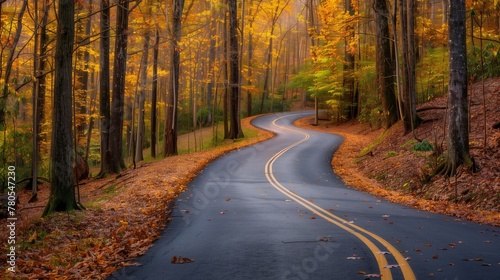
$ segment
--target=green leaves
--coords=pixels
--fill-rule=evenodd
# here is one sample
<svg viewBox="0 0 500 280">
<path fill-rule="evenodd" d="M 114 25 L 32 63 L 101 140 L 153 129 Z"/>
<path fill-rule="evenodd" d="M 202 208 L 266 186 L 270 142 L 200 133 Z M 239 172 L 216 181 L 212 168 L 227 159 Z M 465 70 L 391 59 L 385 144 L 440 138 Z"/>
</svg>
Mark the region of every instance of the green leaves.
<svg viewBox="0 0 500 280">
<path fill-rule="evenodd" d="M 422 142 L 418 143 L 412 147 L 411 151 L 433 151 L 434 147 L 433 149 L 432 143 L 431 145 L 427 140 L 423 140 Z"/>
</svg>

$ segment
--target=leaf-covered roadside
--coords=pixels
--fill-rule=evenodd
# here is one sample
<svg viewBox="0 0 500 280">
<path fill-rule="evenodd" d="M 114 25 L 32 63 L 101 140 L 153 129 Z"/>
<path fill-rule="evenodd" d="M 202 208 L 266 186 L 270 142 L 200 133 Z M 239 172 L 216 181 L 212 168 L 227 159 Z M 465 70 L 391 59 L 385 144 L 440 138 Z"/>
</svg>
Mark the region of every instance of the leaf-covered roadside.
<svg viewBox="0 0 500 280">
<path fill-rule="evenodd" d="M 80 186 L 82 203 L 89 206 L 87 210 L 70 213 L 58 213 L 46 218 L 40 218 L 49 191 L 49 187 L 42 188 L 39 194 L 39 201 L 35 204 L 26 204 L 29 194 L 22 195 L 17 226 L 17 248 L 16 273 L 8 272 L 5 267 L 7 255 L 1 254 L 0 259 L 2 264 L 1 279 L 104 279 L 117 269 L 126 265 L 133 265 L 136 257 L 145 253 L 160 235 L 168 220 L 170 205 L 202 168 L 212 160 L 229 151 L 261 141 L 273 136 L 269 132 L 259 131 L 255 137 L 222 145 L 216 148 L 195 153 L 166 158 L 157 162 L 143 165 L 136 169 L 130 169 L 118 175 L 99 180 L 92 180 Z M 7 252 L 7 229 L 3 227 L 0 231 L 0 240 L 3 252 Z M 250 129 L 250 119 L 242 120 L 243 127 Z"/>
<path fill-rule="evenodd" d="M 397 124 L 387 131 L 371 129 L 368 124 L 353 122 L 337 125 L 324 121 L 318 126 L 311 126 L 312 119 L 300 119 L 296 124 L 303 127 L 339 134 L 345 137 L 345 140 L 334 156 L 332 163 L 335 171 L 348 185 L 383 198 L 419 209 L 448 215 L 457 220 L 465 219 L 484 224 L 500 226 L 500 169 L 498 165 L 500 158 L 500 129 L 494 127 L 500 113 L 500 78 L 485 80 L 487 143 L 484 149 L 484 117 L 482 87 L 480 82 L 471 86 L 471 129 L 470 134 L 471 154 L 481 169 L 476 174 L 462 167 L 456 179 L 438 175 L 429 177 L 435 164 L 435 156 L 432 151 L 415 151 L 414 147 L 417 143 L 412 134 L 404 135 L 402 124 Z M 445 110 L 440 108 L 446 108 L 446 95 L 422 106 L 435 109 L 423 111 L 421 115 L 427 121 L 417 128 L 416 134 L 444 152 L 446 141 L 442 141 L 445 122 Z"/>
</svg>

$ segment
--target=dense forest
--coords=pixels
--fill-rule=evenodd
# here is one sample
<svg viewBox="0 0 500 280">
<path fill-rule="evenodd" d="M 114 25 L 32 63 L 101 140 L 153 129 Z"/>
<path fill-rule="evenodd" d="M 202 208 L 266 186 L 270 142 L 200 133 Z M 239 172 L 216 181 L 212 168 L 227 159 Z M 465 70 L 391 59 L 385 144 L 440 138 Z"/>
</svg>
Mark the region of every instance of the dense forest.
<svg viewBox="0 0 500 280">
<path fill-rule="evenodd" d="M 447 157 L 439 168 L 443 174 L 453 174 L 458 164 L 475 165 L 469 155 L 467 85 L 500 74 L 500 61 L 498 57 L 500 28 L 500 2 L 492 0 L 479 1 L 421 0 L 371 0 L 183 0 L 161 1 L 154 0 L 72 1 L 0 0 L 0 162 L 2 190 L 7 190 L 8 166 L 15 166 L 17 183 L 25 182 L 36 198 L 37 181 L 51 181 L 52 195 L 45 213 L 80 208 L 75 199 L 75 185 L 89 175 L 102 177 L 130 168 L 146 158 L 156 158 L 178 154 L 177 135 L 205 127 L 213 127 L 213 146 L 223 139 L 244 138 L 240 122 L 241 118 L 262 113 L 288 111 L 292 103 L 314 104 L 317 111 L 327 112 L 330 119 L 340 122 L 357 119 L 374 127 L 388 128 L 399 121 L 404 121 L 405 133 L 412 133 L 421 121 L 416 106 L 449 93 Z M 195 150 L 204 148 L 197 142 Z"/>
</svg>

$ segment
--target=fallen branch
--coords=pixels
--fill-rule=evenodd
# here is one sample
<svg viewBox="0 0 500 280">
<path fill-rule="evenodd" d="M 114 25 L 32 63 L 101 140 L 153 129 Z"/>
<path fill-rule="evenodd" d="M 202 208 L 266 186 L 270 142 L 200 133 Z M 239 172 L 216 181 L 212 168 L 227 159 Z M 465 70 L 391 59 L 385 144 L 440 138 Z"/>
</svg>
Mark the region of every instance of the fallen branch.
<svg viewBox="0 0 500 280">
<path fill-rule="evenodd" d="M 31 180 L 34 178 L 32 177 L 27 177 L 22 179 L 17 182 L 16 181 L 16 185 L 22 184 L 21 183 L 26 181 Z M 37 184 L 41 183 L 39 182 L 38 181 L 42 181 L 48 183 L 50 183 L 50 180 L 46 178 L 42 177 L 37 177 L 37 178 Z"/>
<path fill-rule="evenodd" d="M 429 119 L 422 119 L 422 124 L 426 123 L 435 122 L 433 121 L 438 121 L 442 118 L 433 118 Z"/>
<path fill-rule="evenodd" d="M 34 206 L 24 207 L 18 210 L 21 210 L 19 211 L 25 210 L 39 208 L 43 208 L 47 206 L 45 205 L 37 205 L 39 206 Z"/>
<path fill-rule="evenodd" d="M 421 112 L 431 110 L 444 110 L 448 108 L 445 106 L 427 106 L 425 107 L 421 107 L 416 109 L 417 112 Z"/>
</svg>

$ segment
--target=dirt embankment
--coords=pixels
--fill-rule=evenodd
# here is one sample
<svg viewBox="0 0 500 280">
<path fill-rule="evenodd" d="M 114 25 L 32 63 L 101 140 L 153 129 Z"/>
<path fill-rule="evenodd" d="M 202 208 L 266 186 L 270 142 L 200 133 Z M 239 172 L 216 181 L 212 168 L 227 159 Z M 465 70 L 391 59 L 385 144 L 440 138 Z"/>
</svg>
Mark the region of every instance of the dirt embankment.
<svg viewBox="0 0 500 280">
<path fill-rule="evenodd" d="M 337 125 L 324 121 L 318 126 L 312 126 L 312 118 L 300 120 L 297 124 L 304 127 L 342 135 L 347 139 L 337 152 L 332 163 L 336 172 L 351 186 L 387 199 L 421 209 L 453 216 L 457 219 L 467 219 L 481 223 L 500 226 L 500 83 L 500 79 L 489 79 L 484 83 L 485 92 L 483 96 L 481 83 L 474 84 L 470 90 L 470 152 L 479 169 L 478 173 L 461 167 L 456 177 L 449 178 L 439 175 L 432 176 L 438 162 L 444 158 L 446 150 L 445 134 L 447 97 L 443 97 L 418 107 L 419 116 L 425 121 L 413 133 L 404 135 L 403 124 L 399 123 L 388 130 L 372 130 L 368 125 L 352 122 Z M 415 137 L 428 143 L 419 143 Z M 425 151 L 429 145 L 434 149 Z"/>
</svg>

